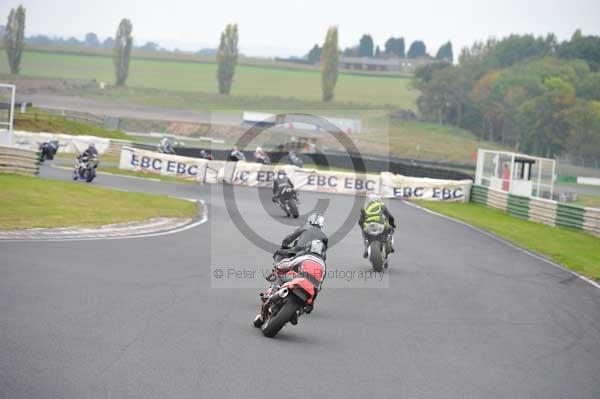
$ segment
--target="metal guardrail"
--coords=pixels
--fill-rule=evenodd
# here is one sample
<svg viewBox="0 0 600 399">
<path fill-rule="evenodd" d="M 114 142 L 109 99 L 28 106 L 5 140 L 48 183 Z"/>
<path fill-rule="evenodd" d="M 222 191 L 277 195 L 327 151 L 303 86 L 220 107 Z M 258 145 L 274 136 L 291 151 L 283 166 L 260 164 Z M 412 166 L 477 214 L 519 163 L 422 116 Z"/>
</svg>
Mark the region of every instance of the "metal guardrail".
<svg viewBox="0 0 600 399">
<path fill-rule="evenodd" d="M 585 231 L 595 235 L 600 236 L 600 209 L 596 208 L 584 207 L 576 205 L 563 203 L 551 200 L 513 195 L 500 190 L 496 190 L 485 186 L 473 185 L 471 197 L 471 202 L 482 204 L 486 206 L 502 210 L 514 216 L 524 219 L 553 226 L 566 227 Z"/>
<path fill-rule="evenodd" d="M 34 176 L 39 173 L 40 157 L 40 153 L 35 151 L 16 148 L 8 146 L 0 146 L 0 173 L 7 173 L 20 174 Z"/>
</svg>

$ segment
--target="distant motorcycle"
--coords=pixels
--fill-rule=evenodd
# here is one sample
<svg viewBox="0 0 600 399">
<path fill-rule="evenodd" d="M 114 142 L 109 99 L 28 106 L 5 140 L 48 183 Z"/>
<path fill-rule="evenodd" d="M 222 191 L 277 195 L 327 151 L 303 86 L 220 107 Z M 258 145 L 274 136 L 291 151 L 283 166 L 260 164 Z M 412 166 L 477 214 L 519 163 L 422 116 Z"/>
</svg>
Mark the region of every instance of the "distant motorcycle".
<svg viewBox="0 0 600 399">
<path fill-rule="evenodd" d="M 365 226 L 364 230 L 368 243 L 367 251 L 370 262 L 374 271 L 379 272 L 383 271 L 383 269 L 388 267 L 389 248 L 393 243 L 393 238 L 392 233 L 394 231 L 386 232 L 385 225 L 381 223 L 371 222 Z"/>
<path fill-rule="evenodd" d="M 285 212 L 288 217 L 298 218 L 299 215 L 297 194 L 293 188 L 288 186 L 282 188 L 280 194 L 277 199 L 278 202 L 283 211 Z"/>
<path fill-rule="evenodd" d="M 295 151 L 289 151 L 288 156 L 290 164 L 297 167 L 302 168 L 304 164 L 302 159 L 299 157 Z"/>
<path fill-rule="evenodd" d="M 268 337 L 274 337 L 288 321 L 295 326 L 298 322 L 298 317 L 312 312 L 314 301 L 320 288 L 325 275 L 326 266 L 324 260 L 308 251 L 307 253 L 291 259 L 283 259 L 275 265 L 273 273 L 269 279 L 272 283 L 265 291 L 260 294 L 263 304 L 261 308 L 261 316 L 263 321 L 257 318 L 254 322 L 255 326 L 261 328 L 263 334 Z M 313 247 L 324 246 L 321 241 L 315 240 L 309 245 Z M 320 253 L 317 247 L 313 253 Z"/>
<path fill-rule="evenodd" d="M 89 183 L 93 181 L 96 176 L 96 171 L 99 161 L 97 155 L 92 155 L 90 156 L 78 156 L 75 163 L 75 167 L 73 173 L 73 180 L 82 179 Z"/>
<path fill-rule="evenodd" d="M 50 140 L 52 141 L 41 143 L 39 149 L 41 154 L 40 159 L 41 162 L 43 162 L 47 159 L 49 160 L 53 160 L 58 150 L 59 146 L 59 142 L 56 140 Z"/>
<path fill-rule="evenodd" d="M 170 154 L 175 154 L 175 152 L 169 139 L 165 137 L 160 142 L 158 147 L 158 151 L 159 153 Z"/>
</svg>

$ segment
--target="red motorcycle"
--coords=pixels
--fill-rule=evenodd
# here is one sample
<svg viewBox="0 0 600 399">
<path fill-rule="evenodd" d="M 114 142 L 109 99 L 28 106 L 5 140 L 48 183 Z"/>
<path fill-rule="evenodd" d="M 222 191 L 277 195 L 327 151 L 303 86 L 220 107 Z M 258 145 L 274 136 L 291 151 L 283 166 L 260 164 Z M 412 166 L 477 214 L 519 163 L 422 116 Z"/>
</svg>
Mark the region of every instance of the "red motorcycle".
<svg viewBox="0 0 600 399">
<path fill-rule="evenodd" d="M 297 324 L 299 315 L 308 314 L 312 311 L 314 302 L 321 287 L 325 274 L 326 266 L 324 260 L 319 256 L 308 253 L 292 258 L 285 258 L 278 262 L 271 277 L 272 284 L 260 295 L 263 302 L 260 315 L 254 321 L 254 326 L 260 328 L 265 336 L 274 337 L 283 327 L 286 323 Z M 323 245 L 320 241 L 315 242 Z M 318 245 L 313 242 L 313 246 Z"/>
</svg>

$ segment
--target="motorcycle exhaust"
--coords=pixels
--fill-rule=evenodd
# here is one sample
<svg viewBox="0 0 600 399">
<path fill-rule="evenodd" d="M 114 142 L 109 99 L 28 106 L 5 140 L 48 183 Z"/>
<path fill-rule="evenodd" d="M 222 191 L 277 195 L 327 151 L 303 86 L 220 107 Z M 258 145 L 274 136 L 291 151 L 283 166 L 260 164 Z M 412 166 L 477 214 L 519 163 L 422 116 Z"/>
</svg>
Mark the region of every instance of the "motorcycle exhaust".
<svg viewBox="0 0 600 399">
<path fill-rule="evenodd" d="M 286 287 L 284 288 L 283 288 L 278 292 L 278 296 L 283 299 L 287 297 L 289 293 L 289 291 L 287 287 Z"/>
</svg>

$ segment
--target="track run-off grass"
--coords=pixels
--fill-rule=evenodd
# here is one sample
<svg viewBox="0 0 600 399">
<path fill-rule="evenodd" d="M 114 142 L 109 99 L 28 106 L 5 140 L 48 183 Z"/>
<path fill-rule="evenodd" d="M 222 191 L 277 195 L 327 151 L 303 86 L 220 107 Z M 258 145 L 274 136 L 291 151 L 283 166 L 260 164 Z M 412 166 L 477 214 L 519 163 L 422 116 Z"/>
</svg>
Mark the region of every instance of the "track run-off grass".
<svg viewBox="0 0 600 399">
<path fill-rule="evenodd" d="M 419 205 L 489 231 L 521 247 L 535 251 L 578 273 L 600 282 L 600 238 L 573 229 L 553 227 L 517 218 L 495 209 L 491 209 L 479 204 L 469 203 L 449 203 L 425 201 L 418 201 Z"/>
<path fill-rule="evenodd" d="M 291 69 L 242 65 L 238 65 L 233 83 L 231 97 L 241 96 L 254 97 L 258 100 L 263 97 L 291 98 L 306 101 L 321 101 L 321 81 L 320 72 L 313 70 Z M 132 58 L 127 85 L 131 87 L 148 88 L 171 91 L 217 94 L 216 63 Z M 370 104 L 380 106 L 386 105 L 404 108 L 414 109 L 418 91 L 410 88 L 410 79 L 403 77 L 375 76 L 345 73 L 340 73 L 336 87 L 334 103 Z M 22 58 L 21 75 L 34 77 L 76 79 L 94 79 L 111 84 L 115 80 L 112 57 L 81 54 L 67 54 L 31 51 L 25 51 Z M 0 52 L 0 73 L 8 73 L 5 52 Z"/>
<path fill-rule="evenodd" d="M 146 220 L 158 217 L 190 218 L 196 214 L 196 204 L 190 201 L 175 199 L 170 197 L 120 191 L 96 187 L 92 184 L 80 182 L 68 182 L 32 177 L 4 174 L 0 174 L 0 229 L 14 229 L 64 227 L 70 226 L 89 227 L 117 223 Z"/>
<path fill-rule="evenodd" d="M 31 132 L 61 133 L 71 135 L 87 135 L 111 139 L 122 140 L 131 140 L 125 133 L 118 131 L 108 130 L 102 127 L 71 120 L 59 115 L 55 115 L 34 109 L 30 109 L 25 113 L 16 112 L 14 118 L 14 129 Z"/>
</svg>

